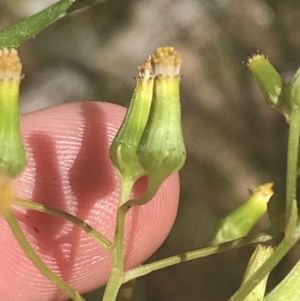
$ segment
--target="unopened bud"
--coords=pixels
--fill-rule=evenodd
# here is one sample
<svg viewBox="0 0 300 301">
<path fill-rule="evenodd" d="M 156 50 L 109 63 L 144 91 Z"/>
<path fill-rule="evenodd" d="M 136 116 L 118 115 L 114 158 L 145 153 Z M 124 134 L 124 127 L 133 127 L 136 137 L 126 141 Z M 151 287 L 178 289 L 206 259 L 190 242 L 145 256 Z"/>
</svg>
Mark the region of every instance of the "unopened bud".
<svg viewBox="0 0 300 301">
<path fill-rule="evenodd" d="M 212 244 L 215 245 L 236 239 L 241 238 L 247 235 L 261 216 L 267 211 L 267 205 L 273 193 L 272 187 L 274 183 L 267 183 L 255 189 L 248 200 L 218 223 L 215 234 Z"/>
<path fill-rule="evenodd" d="M 117 169 L 122 178 L 125 178 L 134 181 L 144 174 L 144 170 L 139 161 L 136 154 L 137 148 L 145 128 L 149 115 L 153 92 L 153 84 L 154 80 L 150 58 L 139 68 L 139 76 L 136 81 L 136 87 L 130 105 L 123 123 L 110 148 L 110 154 L 112 162 Z"/>
<path fill-rule="evenodd" d="M 148 176 L 148 187 L 146 193 L 139 200 L 131 200 L 125 204 L 129 206 L 145 204 L 154 196 L 159 187 L 165 179 L 182 168 L 186 158 L 186 153 L 183 138 L 181 124 L 180 89 L 179 90 L 180 80 L 180 67 L 182 62 L 180 54 L 172 47 L 158 48 L 152 56 L 151 61 L 155 77 L 153 98 L 149 118 L 144 132 L 137 150 L 137 154 L 140 162 Z"/>
<path fill-rule="evenodd" d="M 13 179 L 23 171 L 27 164 L 27 155 L 23 143 L 20 130 L 19 117 L 19 90 L 21 70 L 22 66 L 16 50 L 14 49 L 4 49 L 0 51 L 0 172 L 5 173 Z"/>
<path fill-rule="evenodd" d="M 264 97 L 266 102 L 273 108 L 279 111 L 289 120 L 289 116 L 291 112 L 291 104 L 288 95 L 288 84 L 284 81 L 280 75 L 273 66 L 265 55 L 259 54 L 255 54 L 248 59 L 247 66 L 252 73 Z"/>
</svg>

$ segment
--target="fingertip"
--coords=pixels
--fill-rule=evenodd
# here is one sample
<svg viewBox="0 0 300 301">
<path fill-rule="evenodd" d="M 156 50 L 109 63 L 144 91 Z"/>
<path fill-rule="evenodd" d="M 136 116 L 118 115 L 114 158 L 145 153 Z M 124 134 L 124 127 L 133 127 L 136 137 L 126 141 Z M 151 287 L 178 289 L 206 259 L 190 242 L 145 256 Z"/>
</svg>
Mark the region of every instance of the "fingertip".
<svg viewBox="0 0 300 301">
<path fill-rule="evenodd" d="M 119 190 L 119 181 L 109 158 L 109 147 L 121 124 L 125 114 L 125 109 L 119 106 L 107 103 L 91 102 L 80 102 L 55 107 L 23 116 L 21 120 L 22 130 L 29 156 L 29 164 L 26 170 L 15 183 L 17 196 L 28 199 L 66 211 L 79 217 L 87 222 L 109 239 L 113 238 Z M 43 260 L 69 284 L 83 293 L 104 284 L 107 280 L 110 272 L 110 255 L 87 236 L 82 230 L 59 218 L 28 210 L 17 209 L 16 213 L 28 238 Z M 132 268 L 145 260 L 160 246 L 168 234 L 176 217 L 179 195 L 179 179 L 177 173 L 165 181 L 154 199 L 144 206 L 132 208 L 127 217 L 125 242 L 126 248 L 126 268 Z M 0 221 L 0 265 L 7 273 L 0 273 L 0 285 L 5 288 L 2 294 L 8 301 L 11 295 L 22 296 L 23 301 L 48 300 L 60 300 L 63 296 L 32 264 L 26 257 L 2 221 Z"/>
</svg>

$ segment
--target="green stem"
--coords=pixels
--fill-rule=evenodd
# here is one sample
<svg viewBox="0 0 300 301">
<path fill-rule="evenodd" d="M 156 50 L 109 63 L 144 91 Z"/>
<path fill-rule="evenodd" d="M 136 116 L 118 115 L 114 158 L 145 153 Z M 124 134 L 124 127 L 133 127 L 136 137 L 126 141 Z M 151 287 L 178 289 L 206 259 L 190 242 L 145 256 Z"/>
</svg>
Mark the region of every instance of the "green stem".
<svg viewBox="0 0 300 301">
<path fill-rule="evenodd" d="M 124 272 L 124 242 L 125 224 L 126 214 L 128 210 L 125 206 L 120 206 L 123 204 L 129 199 L 132 188 L 134 183 L 132 180 L 121 179 L 121 188 L 119 201 L 119 205 L 117 213 L 117 217 L 114 242 L 112 257 L 112 268 L 110 277 L 104 294 L 103 301 L 112 301 L 116 300 L 118 293 L 119 289 L 123 282 Z"/>
<path fill-rule="evenodd" d="M 292 214 L 293 202 L 296 198 L 297 182 L 298 159 L 299 147 L 300 123 L 300 109 L 297 105 L 293 105 L 292 112 L 291 111 L 289 132 L 288 145 L 287 171 L 286 195 L 286 228 L 289 223 Z M 285 234 L 288 235 L 288 233 Z"/>
<path fill-rule="evenodd" d="M 50 207 L 46 205 L 18 198 L 16 198 L 14 204 L 24 208 L 33 210 L 63 218 L 69 221 L 83 229 L 85 232 L 101 246 L 108 251 L 111 251 L 113 244 L 107 239 L 88 224 L 82 220 L 75 216 L 66 212 L 53 208 Z"/>
<path fill-rule="evenodd" d="M 19 224 L 19 223 L 14 214 L 10 209 L 4 216 L 10 228 L 19 244 L 24 251 L 28 257 L 41 273 L 52 282 L 72 299 L 75 301 L 86 301 L 82 296 L 79 300 L 79 294 L 74 290 L 65 282 L 59 277 L 50 269 L 45 264 L 40 258 L 34 250 L 26 238 Z"/>
<path fill-rule="evenodd" d="M 297 212 L 297 203 L 296 199 L 297 195 L 297 175 L 299 146 L 300 124 L 300 109 L 297 104 L 293 104 L 289 122 L 290 124 L 289 130 L 288 147 L 287 169 L 286 190 L 286 200 L 285 223 L 285 237 L 268 260 L 262 265 L 252 277 L 244 284 L 240 288 L 230 299 L 230 301 L 243 301 L 251 292 L 264 278 L 271 270 L 273 270 L 280 261 L 294 245 L 299 238 L 299 225 L 295 233 L 295 228 L 296 226 L 298 213 Z"/>
<path fill-rule="evenodd" d="M 132 279 L 140 277 L 148 274 L 154 271 L 168 267 L 173 265 L 192 260 L 208 256 L 214 254 L 220 253 L 239 247 L 259 242 L 262 242 L 274 239 L 274 237 L 264 233 L 259 235 L 251 238 L 247 237 L 245 238 L 235 240 L 217 245 L 204 248 L 197 250 L 192 251 L 177 255 L 135 268 L 126 272 L 124 276 L 124 283 Z"/>
</svg>

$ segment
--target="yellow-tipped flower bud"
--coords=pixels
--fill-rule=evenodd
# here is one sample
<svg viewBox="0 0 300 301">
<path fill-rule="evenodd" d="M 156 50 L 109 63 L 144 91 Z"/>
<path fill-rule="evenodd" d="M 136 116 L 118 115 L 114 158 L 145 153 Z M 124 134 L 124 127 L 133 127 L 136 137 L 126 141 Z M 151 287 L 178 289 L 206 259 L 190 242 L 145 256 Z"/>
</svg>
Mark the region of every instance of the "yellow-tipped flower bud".
<svg viewBox="0 0 300 301">
<path fill-rule="evenodd" d="M 23 171 L 27 164 L 27 155 L 23 143 L 20 131 L 19 118 L 19 89 L 21 78 L 21 72 L 22 66 L 16 50 L 14 49 L 4 49 L 0 51 L 0 172 L 8 175 L 9 177 L 14 178 Z"/>
<path fill-rule="evenodd" d="M 263 264 L 273 253 L 273 248 L 260 245 L 258 245 L 252 255 L 249 261 L 243 280 L 242 284 L 243 284 L 260 268 Z M 244 300 L 245 301 L 261 301 L 265 300 L 264 298 L 266 287 L 267 281 L 269 274 L 267 274 L 267 275 Z M 287 299 L 285 300 L 289 300 L 291 299 Z"/>
<path fill-rule="evenodd" d="M 153 92 L 153 84 L 154 80 L 153 76 L 151 63 L 149 57 L 143 65 L 139 67 L 139 76 L 136 82 L 136 87 L 130 105 L 123 123 L 110 148 L 110 155 L 112 161 L 122 178 L 134 181 L 144 174 L 144 170 L 139 162 L 136 154 L 137 148 L 145 128 L 149 115 Z"/>
<path fill-rule="evenodd" d="M 280 75 L 273 66 L 265 55 L 259 54 L 255 54 L 248 59 L 247 66 L 252 73 L 267 103 L 273 108 L 281 112 L 289 121 L 289 116 L 291 112 L 291 106 L 288 95 L 288 84 L 284 81 Z"/>
<path fill-rule="evenodd" d="M 179 73 L 182 61 L 180 54 L 172 47 L 158 48 L 152 56 L 151 61 L 155 77 L 153 98 L 149 118 L 144 132 L 137 150 L 137 154 L 140 162 L 148 176 L 149 182 L 147 190 L 144 196 L 137 200 L 131 200 L 125 204 L 129 206 L 145 204 L 154 196 L 159 187 L 165 179 L 182 168 L 186 158 L 186 154 L 181 125 L 180 91 L 179 87 L 181 78 Z"/>
<path fill-rule="evenodd" d="M 215 234 L 212 244 L 215 245 L 236 239 L 246 236 L 250 231 L 258 220 L 267 210 L 267 205 L 269 201 L 273 194 L 273 190 L 272 189 L 273 183 L 267 183 L 255 189 L 248 200 L 218 223 Z"/>
</svg>

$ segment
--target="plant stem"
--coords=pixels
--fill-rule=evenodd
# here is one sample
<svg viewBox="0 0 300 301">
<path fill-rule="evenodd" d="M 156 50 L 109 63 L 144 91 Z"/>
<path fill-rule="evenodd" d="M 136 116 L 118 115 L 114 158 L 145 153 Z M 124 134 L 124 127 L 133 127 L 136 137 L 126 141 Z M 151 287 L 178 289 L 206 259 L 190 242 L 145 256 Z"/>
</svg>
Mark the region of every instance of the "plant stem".
<svg viewBox="0 0 300 301">
<path fill-rule="evenodd" d="M 84 301 L 86 300 L 82 297 L 74 290 L 65 282 L 59 277 L 42 261 L 38 255 L 34 250 L 26 238 L 12 210 L 9 210 L 4 216 L 7 222 L 17 241 L 28 257 L 41 273 L 52 282 L 72 299 L 75 301 Z M 79 297 L 80 296 L 80 300 Z"/>
<path fill-rule="evenodd" d="M 294 200 L 292 204 L 291 213 L 292 211 L 291 217 L 287 226 L 287 233 L 293 233 L 293 235 L 286 235 L 282 241 L 271 256 L 264 263 L 239 289 L 228 301 L 243 301 L 252 291 L 265 277 L 271 270 L 273 270 L 280 261 L 294 245 L 300 237 L 300 224 L 295 229 L 294 225 L 297 220 L 296 200 Z"/>
<path fill-rule="evenodd" d="M 115 232 L 114 242 L 112 254 L 112 268 L 110 277 L 104 294 L 103 301 L 112 301 L 116 300 L 119 289 L 123 282 L 124 272 L 124 243 L 125 223 L 126 215 L 128 208 L 120 205 L 124 204 L 129 198 L 134 182 L 131 180 L 121 179 L 121 188 L 119 201 L 119 205 L 117 213 L 116 227 Z"/>
<path fill-rule="evenodd" d="M 298 169 L 298 160 L 299 146 L 300 124 L 300 109 L 297 105 L 293 105 L 291 114 L 290 119 L 289 136 L 288 141 L 288 147 L 287 170 L 286 193 L 286 218 L 285 220 L 286 228 L 289 223 L 292 213 L 293 203 L 296 198 Z M 287 236 L 290 234 L 285 231 Z M 297 210 L 297 208 L 294 209 Z"/>
<path fill-rule="evenodd" d="M 204 248 L 197 250 L 192 251 L 177 255 L 167 258 L 148 264 L 141 266 L 125 272 L 124 279 L 124 283 L 132 279 L 140 277 L 148 274 L 154 271 L 168 267 L 173 265 L 192 260 L 227 251 L 234 248 L 243 246 L 259 242 L 269 241 L 275 237 L 264 233 L 259 235 L 251 238 L 248 237 L 240 239 L 235 240 L 217 245 Z"/>
<path fill-rule="evenodd" d="M 85 232 L 101 246 L 108 251 L 111 251 L 113 244 L 107 239 L 97 231 L 94 229 L 88 224 L 82 220 L 75 216 L 66 212 L 56 209 L 46 205 L 26 200 L 18 198 L 16 198 L 14 204 L 24 208 L 33 210 L 63 218 L 69 221 L 83 229 Z"/>
<path fill-rule="evenodd" d="M 286 189 L 286 199 L 285 222 L 285 237 L 268 260 L 251 276 L 230 299 L 230 301 L 243 301 L 251 292 L 263 279 L 280 261 L 294 245 L 299 238 L 299 225 L 296 230 L 296 225 L 298 216 L 296 199 L 297 195 L 298 158 L 299 148 L 300 122 L 300 109 L 297 103 L 293 103 L 292 109 L 289 122 L 290 124 L 289 130 L 288 145 L 287 170 Z"/>
</svg>

